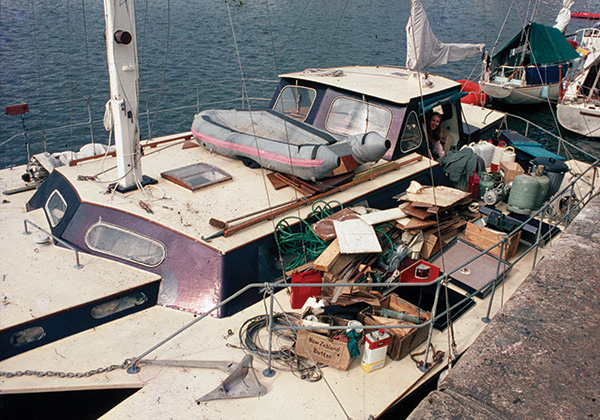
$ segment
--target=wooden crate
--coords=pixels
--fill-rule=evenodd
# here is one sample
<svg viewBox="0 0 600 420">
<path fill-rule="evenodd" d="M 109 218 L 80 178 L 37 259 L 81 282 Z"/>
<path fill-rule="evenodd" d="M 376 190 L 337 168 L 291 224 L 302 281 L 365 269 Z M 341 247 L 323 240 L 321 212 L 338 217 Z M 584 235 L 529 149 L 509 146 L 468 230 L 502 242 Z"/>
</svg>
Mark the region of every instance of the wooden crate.
<svg viewBox="0 0 600 420">
<path fill-rule="evenodd" d="M 352 361 L 347 347 L 347 343 L 327 337 L 323 335 L 305 330 L 298 330 L 297 341 L 296 339 L 295 350 L 296 354 L 318 363 L 322 363 L 340 370 L 347 370 Z"/>
<path fill-rule="evenodd" d="M 417 347 L 426 340 L 429 330 L 429 326 L 418 328 L 384 328 L 390 335 L 390 341 L 387 351 L 388 356 L 393 360 L 399 360 L 406 356 L 409 352 Z M 404 300 L 395 294 L 392 294 L 382 302 L 382 307 L 392 310 L 421 318 L 425 322 L 431 319 L 431 314 Z M 395 325 L 416 325 L 407 321 L 381 317 L 371 314 L 368 311 L 361 314 L 361 321 L 365 326 L 382 324 Z M 373 330 L 365 330 L 366 333 Z"/>
<path fill-rule="evenodd" d="M 501 232 L 495 231 L 479 225 L 480 221 L 468 222 L 465 231 L 465 240 L 470 243 L 483 250 L 487 249 L 494 244 L 499 242 L 506 234 Z M 521 235 L 521 230 L 511 236 L 508 241 L 508 245 L 505 246 L 503 258 L 505 260 L 510 258 L 516 254 L 518 248 Z M 501 244 L 490 250 L 491 255 L 498 257 L 501 249 Z"/>
<path fill-rule="evenodd" d="M 470 243 L 483 250 L 487 249 L 491 246 L 500 241 L 503 237 L 507 236 L 506 233 L 499 232 L 495 230 L 489 229 L 480 225 L 481 218 L 472 223 L 468 222 L 465 231 L 465 240 Z M 508 240 L 508 245 L 505 245 L 502 259 L 506 260 L 514 256 L 517 252 L 521 238 L 521 230 L 513 235 Z M 500 256 L 500 249 L 501 245 L 500 245 L 490 250 L 490 254 L 495 255 L 496 257 Z"/>
</svg>

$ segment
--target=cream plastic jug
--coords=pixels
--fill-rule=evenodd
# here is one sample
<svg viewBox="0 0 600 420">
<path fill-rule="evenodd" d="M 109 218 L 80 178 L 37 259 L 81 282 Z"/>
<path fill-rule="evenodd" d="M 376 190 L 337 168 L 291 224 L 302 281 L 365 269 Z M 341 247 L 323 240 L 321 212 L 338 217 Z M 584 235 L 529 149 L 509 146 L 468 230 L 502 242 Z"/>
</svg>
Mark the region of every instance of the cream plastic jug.
<svg viewBox="0 0 600 420">
<path fill-rule="evenodd" d="M 514 148 L 510 146 L 504 149 L 500 162 L 515 162 L 516 158 L 516 154 Z"/>
<path fill-rule="evenodd" d="M 499 164 L 504 151 L 507 145 L 505 141 L 501 141 L 495 146 L 490 168 L 491 172 L 497 172 L 499 169 Z"/>
<path fill-rule="evenodd" d="M 478 143 L 479 149 L 479 155 L 481 156 L 485 163 L 486 168 L 489 168 L 491 166 L 492 160 L 495 150 L 495 146 L 491 143 L 488 141 L 482 140 Z"/>
</svg>

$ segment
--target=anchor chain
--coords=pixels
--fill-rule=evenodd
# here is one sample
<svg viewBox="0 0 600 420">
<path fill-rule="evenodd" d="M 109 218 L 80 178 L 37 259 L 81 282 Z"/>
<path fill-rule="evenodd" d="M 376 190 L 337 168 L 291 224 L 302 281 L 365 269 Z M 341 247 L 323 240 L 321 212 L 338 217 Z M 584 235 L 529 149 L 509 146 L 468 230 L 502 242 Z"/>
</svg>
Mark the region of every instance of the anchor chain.
<svg viewBox="0 0 600 420">
<path fill-rule="evenodd" d="M 97 374 L 106 373 L 119 369 L 124 370 L 133 364 L 133 359 L 127 359 L 120 365 L 113 364 L 109 366 L 91 370 L 84 372 L 72 373 L 74 372 L 46 371 L 34 371 L 30 370 L 11 372 L 0 371 L 0 377 L 4 377 L 9 378 L 25 376 L 49 377 L 70 378 L 81 378 L 90 377 Z"/>
</svg>

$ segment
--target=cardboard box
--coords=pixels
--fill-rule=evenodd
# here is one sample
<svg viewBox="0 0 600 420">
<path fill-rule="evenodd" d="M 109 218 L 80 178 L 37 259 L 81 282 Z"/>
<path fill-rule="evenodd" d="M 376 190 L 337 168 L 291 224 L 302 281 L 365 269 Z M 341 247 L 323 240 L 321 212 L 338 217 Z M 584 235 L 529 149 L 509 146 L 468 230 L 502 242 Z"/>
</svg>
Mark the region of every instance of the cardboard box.
<svg viewBox="0 0 600 420">
<path fill-rule="evenodd" d="M 479 219 L 474 222 L 468 222 L 465 231 L 465 240 L 484 251 L 494 244 L 499 242 L 504 237 L 508 235 L 482 226 L 482 219 Z M 512 257 L 516 254 L 518 248 L 521 235 L 521 230 L 508 239 L 508 244 L 505 248 L 503 257 L 501 258 L 506 260 Z M 501 250 L 501 245 L 498 245 L 489 252 L 498 258 Z"/>
<path fill-rule="evenodd" d="M 518 163 L 514 162 L 502 161 L 499 165 L 499 172 L 503 175 L 505 184 L 513 181 L 516 176 L 524 173 L 523 169 Z"/>
<path fill-rule="evenodd" d="M 298 330 L 297 341 L 296 339 L 295 350 L 296 354 L 318 363 L 322 363 L 340 370 L 347 370 L 350 365 L 352 360 L 347 347 L 347 343 L 329 338 L 329 337 L 306 330 Z"/>
<path fill-rule="evenodd" d="M 426 340 L 429 330 L 429 326 L 418 328 L 416 326 L 413 328 L 384 328 L 390 335 L 390 341 L 387 351 L 388 356 L 393 360 L 400 360 Z M 421 318 L 425 322 L 431 319 L 431 314 L 402 299 L 395 294 L 392 294 L 382 302 L 382 307 L 388 309 Z M 367 311 L 361 314 L 361 321 L 365 326 L 382 324 L 397 325 L 416 325 L 407 321 L 382 317 L 374 315 Z"/>
</svg>

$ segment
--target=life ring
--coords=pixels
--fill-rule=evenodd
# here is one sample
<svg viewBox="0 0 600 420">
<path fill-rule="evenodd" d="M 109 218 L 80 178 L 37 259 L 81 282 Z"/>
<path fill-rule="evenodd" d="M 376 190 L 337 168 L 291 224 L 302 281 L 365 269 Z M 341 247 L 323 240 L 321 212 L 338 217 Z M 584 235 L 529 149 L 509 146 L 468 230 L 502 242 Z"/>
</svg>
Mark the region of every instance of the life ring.
<svg viewBox="0 0 600 420">
<path fill-rule="evenodd" d="M 464 79 L 458 80 L 461 85 L 461 92 L 468 92 L 468 94 L 461 98 L 461 103 L 462 103 L 480 106 L 485 106 L 488 101 L 488 95 L 482 91 L 478 83 Z"/>
</svg>

